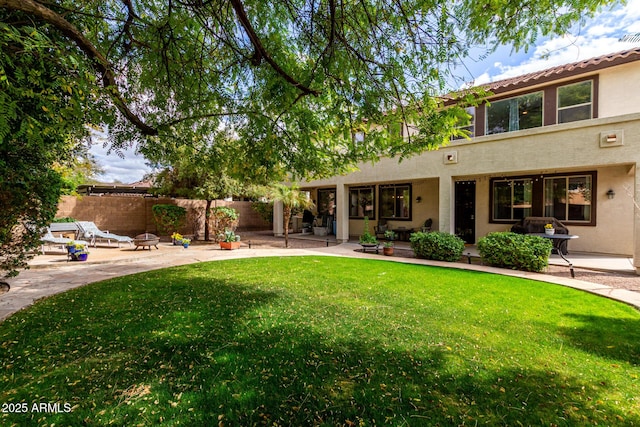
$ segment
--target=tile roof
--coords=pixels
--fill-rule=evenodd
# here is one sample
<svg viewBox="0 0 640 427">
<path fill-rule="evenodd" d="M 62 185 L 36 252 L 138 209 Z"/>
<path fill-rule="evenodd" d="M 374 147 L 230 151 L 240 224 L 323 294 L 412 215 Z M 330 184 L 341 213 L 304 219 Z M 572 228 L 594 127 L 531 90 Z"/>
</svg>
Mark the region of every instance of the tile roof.
<svg viewBox="0 0 640 427">
<path fill-rule="evenodd" d="M 635 61 L 640 60 L 640 47 L 632 49 L 605 55 L 568 64 L 558 66 L 547 69 L 489 83 L 481 86 L 483 88 L 492 92 L 497 93 L 548 82 L 559 79 L 587 73 L 609 67 Z"/>
</svg>

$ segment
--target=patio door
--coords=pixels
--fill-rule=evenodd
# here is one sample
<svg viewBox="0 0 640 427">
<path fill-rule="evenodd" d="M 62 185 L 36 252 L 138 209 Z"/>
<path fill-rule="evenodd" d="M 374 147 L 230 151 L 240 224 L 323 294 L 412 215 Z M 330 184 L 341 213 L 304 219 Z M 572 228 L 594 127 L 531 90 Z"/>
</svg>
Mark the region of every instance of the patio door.
<svg viewBox="0 0 640 427">
<path fill-rule="evenodd" d="M 336 191 L 335 187 L 330 189 L 319 189 L 318 191 L 317 210 L 322 222 L 322 226 L 327 228 L 329 234 L 336 234 L 336 226 L 335 222 L 336 216 Z"/>
<path fill-rule="evenodd" d="M 455 217 L 454 224 L 455 234 L 464 240 L 467 244 L 474 244 L 476 236 L 475 217 L 476 181 L 459 181 L 455 183 Z"/>
</svg>

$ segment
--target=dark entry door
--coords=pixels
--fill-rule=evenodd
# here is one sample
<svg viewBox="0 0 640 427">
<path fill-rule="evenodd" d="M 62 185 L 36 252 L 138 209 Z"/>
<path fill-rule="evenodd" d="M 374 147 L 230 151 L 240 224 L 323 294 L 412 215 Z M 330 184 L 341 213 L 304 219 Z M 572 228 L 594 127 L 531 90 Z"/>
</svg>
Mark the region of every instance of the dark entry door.
<svg viewBox="0 0 640 427">
<path fill-rule="evenodd" d="M 475 211 L 476 189 L 476 181 L 460 181 L 455 183 L 455 233 L 467 243 L 471 244 L 475 244 Z"/>
</svg>

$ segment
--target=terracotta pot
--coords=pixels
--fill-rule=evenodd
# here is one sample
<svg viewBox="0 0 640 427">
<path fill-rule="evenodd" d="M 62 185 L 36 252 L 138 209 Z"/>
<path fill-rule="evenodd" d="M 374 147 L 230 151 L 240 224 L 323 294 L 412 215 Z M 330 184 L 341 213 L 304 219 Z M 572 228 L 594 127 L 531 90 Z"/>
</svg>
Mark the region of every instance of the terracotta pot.
<svg viewBox="0 0 640 427">
<path fill-rule="evenodd" d="M 238 249 L 240 248 L 240 242 L 238 241 L 234 242 L 219 242 L 220 244 L 221 249 L 229 250 Z"/>
<path fill-rule="evenodd" d="M 392 256 L 394 253 L 394 248 L 392 247 L 384 247 L 383 250 L 383 254 L 388 256 Z"/>
</svg>

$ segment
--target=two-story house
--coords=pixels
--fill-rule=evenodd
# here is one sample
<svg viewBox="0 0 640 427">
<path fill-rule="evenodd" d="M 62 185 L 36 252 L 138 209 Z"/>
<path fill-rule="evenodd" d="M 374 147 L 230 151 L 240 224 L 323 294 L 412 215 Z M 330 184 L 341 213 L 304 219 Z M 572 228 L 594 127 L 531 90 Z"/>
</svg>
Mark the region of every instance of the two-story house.
<svg viewBox="0 0 640 427">
<path fill-rule="evenodd" d="M 433 229 L 458 234 L 471 244 L 492 231 L 506 231 L 519 219 L 529 216 L 550 216 L 560 220 L 579 238 L 570 242 L 570 250 L 576 251 L 633 256 L 636 268 L 640 272 L 640 175 L 636 168 L 640 161 L 640 95 L 636 92 L 640 85 L 640 47 L 492 83 L 484 87 L 492 93 L 487 103 L 468 109 L 473 118 L 469 128 L 473 138 L 452 141 L 451 145 L 401 161 L 388 157 L 375 164 L 360 164 L 357 173 L 304 183 L 302 187 L 310 191 L 320 213 L 330 212 L 335 222 L 335 235 L 339 242 L 362 233 L 364 216 L 369 216 L 371 226 L 386 220 L 395 228 L 419 229 L 429 217 L 433 220 Z"/>
</svg>

